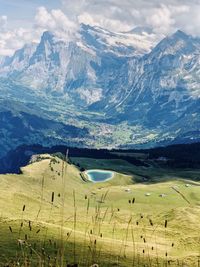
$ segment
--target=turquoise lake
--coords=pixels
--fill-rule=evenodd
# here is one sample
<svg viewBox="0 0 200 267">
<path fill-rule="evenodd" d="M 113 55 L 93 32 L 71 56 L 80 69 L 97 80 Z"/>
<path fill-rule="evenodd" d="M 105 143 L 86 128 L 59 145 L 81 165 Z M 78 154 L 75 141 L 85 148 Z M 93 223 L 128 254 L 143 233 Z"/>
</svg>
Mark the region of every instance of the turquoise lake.
<svg viewBox="0 0 200 267">
<path fill-rule="evenodd" d="M 115 173 L 111 171 L 101 170 L 89 170 L 87 171 L 86 172 L 86 173 L 88 177 L 89 180 L 93 182 L 104 182 L 109 180 L 113 178 L 114 174 Z"/>
</svg>

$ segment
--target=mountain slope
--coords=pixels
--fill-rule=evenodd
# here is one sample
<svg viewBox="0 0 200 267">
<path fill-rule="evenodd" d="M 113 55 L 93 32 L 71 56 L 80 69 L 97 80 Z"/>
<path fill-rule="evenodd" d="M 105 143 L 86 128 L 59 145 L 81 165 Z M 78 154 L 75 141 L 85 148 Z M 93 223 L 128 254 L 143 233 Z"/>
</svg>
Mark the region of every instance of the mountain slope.
<svg viewBox="0 0 200 267">
<path fill-rule="evenodd" d="M 82 24 L 80 30 L 78 39 L 73 42 L 61 39 L 51 32 L 44 32 L 38 45 L 26 46 L 15 53 L 11 58 L 7 57 L 1 64 L 0 72 L 0 76 L 9 77 L 13 78 L 25 86 L 44 91 L 45 90 L 55 95 L 65 95 L 68 101 L 73 101 L 77 103 L 87 105 L 100 100 L 105 95 L 103 83 L 105 77 L 99 73 L 97 69 L 103 70 L 106 64 L 110 67 L 106 69 L 110 77 L 114 68 L 119 70 L 119 65 L 123 64 L 126 57 L 135 56 L 140 56 L 145 53 L 149 52 L 156 40 L 156 36 L 152 34 L 122 33 L 112 33 L 101 28 Z"/>
<path fill-rule="evenodd" d="M 165 131 L 165 135 L 171 135 L 172 139 L 180 134 L 180 136 L 187 135 L 194 139 L 200 137 L 199 127 L 200 125 L 200 89 L 199 85 L 200 81 L 199 77 L 200 67 L 200 40 L 189 36 L 179 31 L 173 35 L 162 40 L 149 54 L 138 60 L 137 65 L 134 59 L 129 61 L 129 71 L 131 84 L 129 86 L 129 91 L 121 101 L 114 107 L 115 111 L 109 109 L 108 113 L 116 114 L 116 120 L 125 120 L 131 123 L 136 123 L 141 124 L 149 128 L 161 128 Z M 164 136 L 162 131 L 163 138 Z"/>
<path fill-rule="evenodd" d="M 114 33 L 98 27 L 93 27 L 83 24 L 80 29 L 79 36 L 76 40 L 70 41 L 62 39 L 50 32 L 44 32 L 39 43 L 28 45 L 17 51 L 12 57 L 0 58 L 0 82 L 1 98 L 3 102 L 9 97 L 11 101 L 20 103 L 27 108 L 28 115 L 31 108 L 36 116 L 44 118 L 41 114 L 47 115 L 47 119 L 55 122 L 46 127 L 50 130 L 48 137 L 55 143 L 53 129 L 59 123 L 76 127 L 80 129 L 87 129 L 87 133 L 83 134 L 79 140 L 81 145 L 89 146 L 94 145 L 100 147 L 130 147 L 134 145 L 151 146 L 162 144 L 192 142 L 200 139 L 200 107 L 199 103 L 200 95 L 199 79 L 200 65 L 200 40 L 179 31 L 172 35 L 165 38 L 156 45 L 157 36 L 149 29 L 139 27 L 127 33 Z M 13 120 L 9 119 L 8 123 L 7 136 L 2 135 L 3 150 L 15 141 L 9 139 L 15 129 Z M 61 127 L 58 134 L 60 142 L 65 142 L 63 136 L 67 134 L 66 139 L 73 144 L 76 137 L 67 132 Z M 42 144 L 44 131 L 41 126 L 37 144 Z M 17 145 L 25 141 L 18 136 Z M 30 138 L 30 142 L 34 143 L 34 138 Z"/>
</svg>

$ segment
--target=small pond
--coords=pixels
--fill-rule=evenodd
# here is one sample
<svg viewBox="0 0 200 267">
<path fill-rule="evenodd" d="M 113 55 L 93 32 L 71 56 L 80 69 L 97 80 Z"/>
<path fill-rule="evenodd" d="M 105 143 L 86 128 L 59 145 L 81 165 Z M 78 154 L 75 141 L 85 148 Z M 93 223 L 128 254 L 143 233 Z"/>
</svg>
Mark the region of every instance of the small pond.
<svg viewBox="0 0 200 267">
<path fill-rule="evenodd" d="M 87 175 L 89 180 L 93 182 L 104 182 L 109 180 L 113 178 L 114 174 L 114 172 L 105 170 L 88 170 L 87 172 L 86 170 L 86 175 Z"/>
</svg>

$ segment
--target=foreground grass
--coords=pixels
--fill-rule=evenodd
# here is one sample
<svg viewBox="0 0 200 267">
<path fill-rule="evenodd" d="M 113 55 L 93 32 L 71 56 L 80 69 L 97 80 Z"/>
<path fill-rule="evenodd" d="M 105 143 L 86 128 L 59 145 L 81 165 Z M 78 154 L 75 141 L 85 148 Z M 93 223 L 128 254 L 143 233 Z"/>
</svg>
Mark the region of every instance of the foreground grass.
<svg viewBox="0 0 200 267">
<path fill-rule="evenodd" d="M 200 184 L 182 179 L 174 180 L 172 176 L 168 182 L 152 184 L 134 184 L 134 175 L 123 175 L 116 172 L 114 179 L 104 183 L 86 183 L 81 179 L 79 170 L 72 165 L 66 164 L 59 159 L 46 155 L 42 161 L 34 163 L 22 169 L 23 175 L 0 175 L 0 207 L 1 211 L 0 228 L 0 261 L 3 267 L 7 263 L 11 266 L 62 266 L 76 263 L 80 266 L 90 266 L 96 262 L 101 266 L 180 266 L 187 264 L 186 266 L 198 266 L 200 228 L 199 224 L 200 214 Z M 100 168 L 110 164 L 111 168 L 115 165 L 123 169 L 123 163 L 106 163 L 100 161 L 87 166 L 90 168 Z"/>
</svg>

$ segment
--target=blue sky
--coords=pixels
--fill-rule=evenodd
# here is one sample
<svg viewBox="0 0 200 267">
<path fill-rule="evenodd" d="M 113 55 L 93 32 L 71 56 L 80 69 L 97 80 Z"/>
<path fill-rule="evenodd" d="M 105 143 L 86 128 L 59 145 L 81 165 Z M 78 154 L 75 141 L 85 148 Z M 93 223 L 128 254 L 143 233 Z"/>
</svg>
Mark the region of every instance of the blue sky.
<svg viewBox="0 0 200 267">
<path fill-rule="evenodd" d="M 61 8 L 61 4 L 60 1 L 56 0 L 32 0 L 34 1 L 26 0 L 0 0 L 0 16 L 6 15 L 8 18 L 8 26 L 10 27 L 14 27 L 19 26 L 17 27 L 22 27 L 24 23 L 29 26 L 33 24 L 36 11 L 39 6 L 45 6 L 51 9 Z"/>
<path fill-rule="evenodd" d="M 11 55 L 17 49 L 21 48 L 25 43 L 38 42 L 42 33 L 46 30 L 52 31 L 64 37 L 71 38 L 75 35 L 79 28 L 80 23 L 100 26 L 113 31 L 128 31 L 137 26 L 147 26 L 152 28 L 155 34 L 164 36 L 172 33 L 179 29 L 195 36 L 200 36 L 200 0 L 119 0 L 0 0 L 0 55 Z"/>
</svg>

